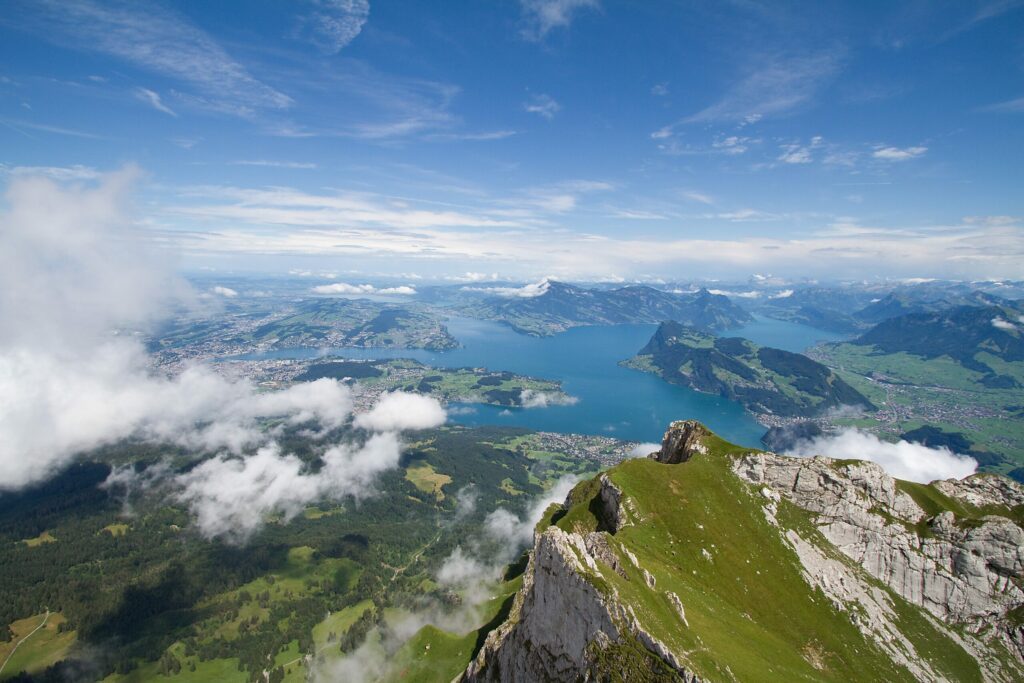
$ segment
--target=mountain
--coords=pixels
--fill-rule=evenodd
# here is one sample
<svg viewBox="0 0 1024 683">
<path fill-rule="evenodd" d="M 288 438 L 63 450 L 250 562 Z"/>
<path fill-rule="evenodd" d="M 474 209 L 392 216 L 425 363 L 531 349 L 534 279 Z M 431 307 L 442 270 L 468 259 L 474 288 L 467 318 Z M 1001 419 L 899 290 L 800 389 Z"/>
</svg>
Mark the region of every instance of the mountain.
<svg viewBox="0 0 1024 683">
<path fill-rule="evenodd" d="M 1024 360 L 1024 317 L 1019 307 L 1005 306 L 960 306 L 936 312 L 915 313 L 892 318 L 878 325 L 851 343 L 863 346 L 873 346 L 880 354 L 907 353 L 926 359 L 933 359 L 948 356 L 966 368 L 983 374 L 982 382 L 987 386 L 998 388 L 1015 388 L 1021 385 L 1020 379 L 1024 365 L 1015 365 Z"/>
<path fill-rule="evenodd" d="M 552 505 L 537 526 L 527 568 L 504 621 L 491 632 L 460 680 L 464 683 L 547 681 L 864 681 L 1012 681 L 1024 678 L 1024 550 L 1024 488 L 1003 477 L 985 475 L 924 485 L 895 480 L 876 464 L 862 461 L 792 458 L 736 447 L 719 439 L 697 422 L 672 423 L 658 452 L 649 458 L 629 460 L 574 488 L 563 505 Z"/>
<path fill-rule="evenodd" d="M 843 333 L 853 333 L 865 329 L 866 324 L 853 317 L 854 312 L 861 309 L 871 301 L 872 294 L 861 289 L 828 287 L 805 287 L 777 294 L 762 304 L 759 311 L 772 318 L 805 324 L 820 329 Z"/>
<path fill-rule="evenodd" d="M 671 321 L 661 324 L 648 343 L 628 365 L 635 368 L 653 372 L 668 381 L 740 401 L 753 413 L 811 417 L 841 406 L 854 406 L 875 410 L 870 401 L 823 365 L 803 355 L 769 347 L 762 347 L 742 338 L 716 338 Z"/>
<path fill-rule="evenodd" d="M 576 326 L 634 323 L 656 323 L 665 320 L 676 320 L 703 330 L 721 330 L 737 327 L 752 320 L 751 315 L 724 296 L 713 294 L 704 289 L 688 294 L 676 294 L 640 285 L 623 287 L 609 290 L 589 289 L 546 279 L 528 296 L 491 297 L 481 302 L 467 306 L 464 311 L 467 315 L 504 322 L 520 332 L 537 336 L 548 336 Z"/>
<path fill-rule="evenodd" d="M 894 292 L 872 302 L 853 314 L 853 318 L 862 323 L 873 325 L 900 316 L 916 313 L 940 312 L 962 306 L 999 306 L 1012 303 L 1007 300 L 995 295 L 980 291 L 961 292 L 944 290 L 937 292 L 930 290 L 908 289 Z"/>
</svg>

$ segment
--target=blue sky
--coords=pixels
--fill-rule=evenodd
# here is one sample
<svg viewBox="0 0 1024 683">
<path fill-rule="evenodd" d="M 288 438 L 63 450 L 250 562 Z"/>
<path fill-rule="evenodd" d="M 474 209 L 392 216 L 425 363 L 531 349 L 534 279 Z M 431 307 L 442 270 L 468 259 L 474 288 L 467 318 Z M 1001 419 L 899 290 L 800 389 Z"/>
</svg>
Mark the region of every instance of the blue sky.
<svg viewBox="0 0 1024 683">
<path fill-rule="evenodd" d="M 62 183 L 102 184 L 104 174 L 130 165 L 139 168 L 133 199 L 140 230 L 181 255 L 182 267 L 283 272 L 294 269 L 403 277 L 475 273 L 517 278 L 632 279 L 743 278 L 765 272 L 792 277 L 1024 278 L 1024 3 L 1005 0 L 938 2 L 614 2 L 610 0 L 541 0 L 429 3 L 335 0 L 175 3 L 13 0 L 0 12 L 0 182 L 39 173 Z"/>
</svg>

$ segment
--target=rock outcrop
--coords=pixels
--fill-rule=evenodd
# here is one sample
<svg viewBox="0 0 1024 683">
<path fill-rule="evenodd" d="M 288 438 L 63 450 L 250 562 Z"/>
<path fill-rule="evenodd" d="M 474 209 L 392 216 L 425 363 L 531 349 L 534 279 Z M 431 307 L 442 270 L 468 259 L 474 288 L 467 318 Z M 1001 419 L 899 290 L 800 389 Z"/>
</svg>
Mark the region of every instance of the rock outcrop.
<svg viewBox="0 0 1024 683">
<path fill-rule="evenodd" d="M 660 451 L 650 455 L 653 459 L 666 464 L 676 464 L 686 462 L 696 453 L 706 454 L 709 450 L 703 441 L 712 434 L 703 424 L 694 420 L 674 421 L 665 433 Z"/>
<path fill-rule="evenodd" d="M 490 634 L 461 678 L 464 683 L 623 680 L 668 681 L 737 680 L 730 667 L 750 666 L 750 652 L 738 657 L 732 633 L 771 634 L 762 644 L 766 651 L 787 646 L 804 667 L 798 679 L 836 678 L 840 667 L 891 667 L 889 676 L 927 681 L 971 679 L 1009 683 L 1024 678 L 1024 530 L 1020 525 L 1024 488 L 1006 478 L 984 475 L 923 485 L 895 480 L 873 462 L 789 457 L 728 447 L 697 421 L 679 421 L 672 423 L 657 454 L 625 464 L 577 487 L 567 500 L 564 511 L 539 526 L 530 560 L 507 620 Z M 790 629 L 800 628 L 799 640 L 784 642 L 776 616 L 794 608 Z M 843 644 L 817 642 L 824 630 L 846 633 Z M 766 658 L 794 673 L 801 665 L 767 654 Z"/>
<path fill-rule="evenodd" d="M 1024 662 L 1024 629 L 1007 615 L 1024 604 L 1024 531 L 1011 517 L 986 513 L 987 508 L 1007 512 L 1024 501 L 1024 488 L 1009 479 L 988 475 L 938 482 L 931 487 L 968 515 L 960 518 L 951 510 L 927 512 L 908 491 L 926 489 L 917 485 L 900 484 L 875 463 L 863 461 L 843 462 L 820 457 L 805 459 L 753 452 L 736 460 L 732 468 L 737 475 L 754 485 L 766 487 L 814 516 L 817 529 L 833 546 L 908 602 L 921 607 L 948 625 L 962 627 L 975 634 L 994 628 L 1010 650 Z"/>
<path fill-rule="evenodd" d="M 538 681 L 585 681 L 601 679 L 597 666 L 598 652 L 630 640 L 641 644 L 653 660 L 653 668 L 661 667 L 660 680 L 700 683 L 700 679 L 686 671 L 675 654 L 656 637 L 641 627 L 631 607 L 622 603 L 615 591 L 605 592 L 599 587 L 603 569 L 598 565 L 598 558 L 607 567 L 609 560 L 618 564 L 617 557 L 602 533 L 588 537 L 552 526 L 538 535 L 524 578 L 524 584 L 516 596 L 508 621 L 488 635 L 483 647 L 461 678 L 465 683 L 496 681 L 507 683 L 534 683 Z"/>
</svg>

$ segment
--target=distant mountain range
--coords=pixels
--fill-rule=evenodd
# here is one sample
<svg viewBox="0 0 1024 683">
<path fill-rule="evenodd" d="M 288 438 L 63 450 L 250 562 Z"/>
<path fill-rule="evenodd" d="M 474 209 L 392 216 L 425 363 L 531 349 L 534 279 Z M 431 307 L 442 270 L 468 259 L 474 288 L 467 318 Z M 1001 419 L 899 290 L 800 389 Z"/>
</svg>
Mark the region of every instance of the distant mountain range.
<svg viewBox="0 0 1024 683">
<path fill-rule="evenodd" d="M 673 322 L 665 322 L 658 329 L 647 345 L 626 365 L 655 373 L 668 381 L 740 401 L 754 413 L 811 417 L 842 406 L 852 406 L 872 410 L 876 407 L 864 396 L 841 379 L 827 367 L 801 354 L 760 346 L 742 338 L 717 338 Z"/>
<path fill-rule="evenodd" d="M 872 302 L 854 314 L 854 318 L 864 324 L 874 325 L 890 319 L 908 314 L 938 312 L 962 306 L 996 306 L 1007 305 L 1011 302 L 1001 297 L 980 291 L 972 291 L 967 293 L 953 292 L 945 292 L 939 297 L 929 296 L 925 293 L 894 292 Z"/>
<path fill-rule="evenodd" d="M 855 333 L 865 331 L 874 325 L 893 318 L 914 313 L 938 312 L 961 306 L 994 306 L 1013 305 L 1010 300 L 984 291 L 968 289 L 959 284 L 939 283 L 902 286 L 888 292 L 852 287 L 809 287 L 792 290 L 784 296 L 776 295 L 759 304 L 756 310 L 770 317 L 804 324 L 821 329 L 842 333 Z"/>
<path fill-rule="evenodd" d="M 993 388 L 1015 388 L 1021 383 L 1007 372 L 1006 364 L 1024 361 L 1024 315 L 1018 306 L 1001 306 L 960 306 L 936 312 L 914 313 L 885 320 L 851 343 L 859 345 L 869 345 L 884 353 L 906 353 L 930 359 L 947 356 L 957 361 L 966 368 L 983 374 L 982 383 Z"/>
<path fill-rule="evenodd" d="M 465 306 L 464 313 L 476 317 L 504 322 L 519 332 L 536 336 L 548 336 L 576 326 L 636 323 L 656 323 L 671 319 L 704 331 L 720 331 L 740 326 L 752 320 L 752 316 L 725 296 L 713 294 L 704 288 L 694 293 L 676 294 L 641 285 L 629 286 L 608 290 L 585 288 L 551 280 L 543 282 L 530 296 L 495 296 Z"/>
</svg>

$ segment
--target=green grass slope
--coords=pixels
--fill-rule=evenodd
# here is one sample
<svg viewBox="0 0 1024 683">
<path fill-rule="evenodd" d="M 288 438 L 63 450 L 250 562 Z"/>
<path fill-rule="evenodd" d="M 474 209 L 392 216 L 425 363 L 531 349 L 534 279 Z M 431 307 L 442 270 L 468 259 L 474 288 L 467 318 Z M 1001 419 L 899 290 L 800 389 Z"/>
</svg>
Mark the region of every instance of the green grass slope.
<svg viewBox="0 0 1024 683">
<path fill-rule="evenodd" d="M 731 473 L 730 458 L 736 449 L 714 438 L 712 451 L 675 466 L 644 459 L 630 460 L 608 471 L 608 476 L 636 506 L 636 516 L 643 520 L 617 531 L 610 543 L 629 550 L 656 579 L 655 589 L 649 588 L 640 571 L 629 562 L 622 562 L 625 577 L 602 567 L 603 579 L 594 579 L 607 595 L 613 587 L 622 602 L 633 608 L 642 626 L 684 659 L 687 668 L 706 680 L 867 681 L 915 680 L 912 675 L 861 633 L 847 612 L 837 609 L 825 595 L 805 582 L 797 555 L 783 539 L 782 531 L 765 520 L 762 497 Z M 930 667 L 952 681 L 982 680 L 976 661 L 917 608 L 888 592 L 903 633 Z M 572 495 L 573 506 L 547 518 L 568 532 L 587 532 L 599 529 L 597 495 L 599 487 L 592 481 L 581 484 Z M 859 572 L 820 536 L 806 513 L 782 501 L 778 517 L 783 527 L 792 529 Z M 636 667 L 639 676 L 647 665 L 639 655 L 609 654 L 608 667 Z M 675 592 L 685 609 L 685 624 L 666 596 Z"/>
</svg>

